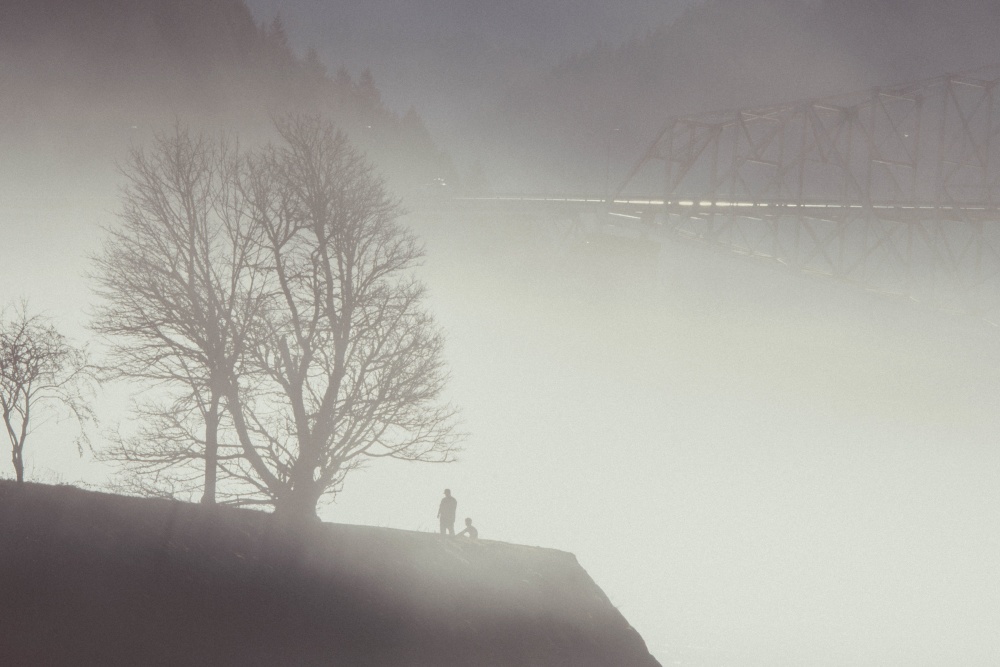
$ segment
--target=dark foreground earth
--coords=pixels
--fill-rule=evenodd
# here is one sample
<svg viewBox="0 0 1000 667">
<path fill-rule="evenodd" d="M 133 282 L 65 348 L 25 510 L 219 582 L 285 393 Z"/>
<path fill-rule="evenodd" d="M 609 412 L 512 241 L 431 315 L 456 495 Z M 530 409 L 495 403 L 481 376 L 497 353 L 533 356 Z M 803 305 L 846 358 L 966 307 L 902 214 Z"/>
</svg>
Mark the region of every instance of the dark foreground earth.
<svg viewBox="0 0 1000 667">
<path fill-rule="evenodd" d="M 319 523 L 291 524 L 261 512 L 114 496 L 77 489 L 0 481 L 0 664 L 13 666 L 84 665 L 385 666 L 428 667 L 516 666 L 657 667 L 642 640 L 570 553 L 382 528 Z"/>
</svg>

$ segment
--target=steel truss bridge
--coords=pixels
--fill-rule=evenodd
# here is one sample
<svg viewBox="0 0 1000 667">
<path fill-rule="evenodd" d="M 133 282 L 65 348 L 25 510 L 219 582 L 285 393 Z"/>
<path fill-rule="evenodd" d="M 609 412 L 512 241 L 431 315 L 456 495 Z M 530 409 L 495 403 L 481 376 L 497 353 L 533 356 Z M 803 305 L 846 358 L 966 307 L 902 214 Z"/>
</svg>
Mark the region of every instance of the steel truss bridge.
<svg viewBox="0 0 1000 667">
<path fill-rule="evenodd" d="M 568 205 L 602 207 L 620 223 L 631 220 L 639 231 L 711 246 L 808 274 L 825 276 L 870 290 L 1000 322 L 1000 65 L 958 75 L 948 75 L 904 85 L 778 105 L 738 109 L 671 118 L 611 197 L 496 197 L 491 200 L 513 206 Z"/>
</svg>

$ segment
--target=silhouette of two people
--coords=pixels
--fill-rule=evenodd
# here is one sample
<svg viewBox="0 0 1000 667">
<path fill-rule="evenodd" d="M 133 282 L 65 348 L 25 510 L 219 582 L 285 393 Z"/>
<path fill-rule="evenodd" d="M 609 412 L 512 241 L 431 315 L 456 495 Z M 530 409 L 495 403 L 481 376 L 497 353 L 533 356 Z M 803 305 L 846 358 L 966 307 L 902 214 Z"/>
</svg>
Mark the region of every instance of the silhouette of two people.
<svg viewBox="0 0 1000 667">
<path fill-rule="evenodd" d="M 457 506 L 457 499 L 452 496 L 450 489 L 444 489 L 444 496 L 439 504 L 438 516 L 440 523 L 440 533 L 455 536 L 454 526 L 455 522 Z M 465 518 L 465 528 L 457 535 L 464 536 L 474 539 L 478 538 L 478 530 L 473 526 L 471 518 Z"/>
<path fill-rule="evenodd" d="M 437 515 L 440 521 L 440 533 L 443 535 L 448 534 L 454 536 L 455 534 L 454 528 L 457 506 L 457 501 L 451 494 L 450 489 L 445 489 L 443 498 L 440 503 Z"/>
</svg>

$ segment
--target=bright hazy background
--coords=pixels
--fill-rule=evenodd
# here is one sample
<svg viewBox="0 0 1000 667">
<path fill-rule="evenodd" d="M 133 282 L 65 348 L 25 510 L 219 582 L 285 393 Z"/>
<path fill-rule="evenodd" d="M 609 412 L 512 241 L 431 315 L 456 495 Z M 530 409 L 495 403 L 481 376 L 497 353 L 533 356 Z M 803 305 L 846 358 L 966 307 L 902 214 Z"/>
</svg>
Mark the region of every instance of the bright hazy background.
<svg viewBox="0 0 1000 667">
<path fill-rule="evenodd" d="M 469 437 L 458 464 L 437 466 L 380 461 L 349 478 L 341 496 L 321 511 L 325 520 L 432 532 L 442 489 L 453 489 L 460 519 L 472 516 L 482 537 L 572 551 L 664 664 L 700 667 L 838 665 L 999 665 L 1000 655 L 1000 329 L 973 318 L 952 316 L 692 247 L 663 244 L 654 263 L 628 256 L 604 262 L 570 244 L 555 242 L 545 223 L 457 216 L 409 220 L 428 246 L 422 277 L 430 288 L 429 308 L 446 331 L 451 400 L 461 407 Z M 50 172 L 26 155 L 0 150 L 0 304 L 26 298 L 80 342 L 87 338 L 88 254 L 100 248 L 102 224 L 114 224 L 115 186 L 110 169 L 53 165 Z M 441 145 L 455 154 L 459 173 L 489 144 L 461 144 L 478 126 L 461 112 L 489 106 L 501 93 L 460 77 L 490 71 L 488 67 L 439 71 L 426 52 L 427 79 L 415 82 L 390 65 L 410 62 L 403 46 L 370 65 L 393 105 L 418 104 L 432 130 L 456 129 Z M 613 3 L 585 2 L 571 32 L 555 30 L 572 3 L 560 1 L 552 19 L 506 50 L 502 78 L 528 65 L 516 57 L 521 47 L 552 60 L 599 39 L 624 40 L 656 16 L 674 18 L 683 3 L 631 2 L 628 14 L 609 13 Z M 29 480 L 100 485 L 108 472 L 75 447 L 63 424 L 40 425 L 26 451 Z M 611 147 L 607 126 L 572 139 L 608 163 L 590 170 L 593 184 L 638 156 L 626 139 Z M 316 45 L 331 68 L 348 61 L 354 73 L 369 59 L 365 52 L 341 53 L 321 40 L 330 26 L 317 19 L 301 46 Z M 127 418 L 128 388 L 108 387 L 96 400 L 105 430 Z M 328 5 L 316 0 L 286 2 L 291 39 Z M 930 59 L 897 62 L 939 73 L 948 67 Z M 249 3 L 265 20 L 277 2 L 256 0 Z M 868 0 L 844 0 L 844 12 L 863 12 Z M 882 0 L 878 6 L 904 15 L 905 3 Z M 920 1 L 927 10 L 945 12 L 946 3 Z M 715 2 L 734 11 L 744 3 Z M 636 129 L 636 142 L 653 138 Z M 659 124 L 659 108 L 646 109 Z"/>
</svg>

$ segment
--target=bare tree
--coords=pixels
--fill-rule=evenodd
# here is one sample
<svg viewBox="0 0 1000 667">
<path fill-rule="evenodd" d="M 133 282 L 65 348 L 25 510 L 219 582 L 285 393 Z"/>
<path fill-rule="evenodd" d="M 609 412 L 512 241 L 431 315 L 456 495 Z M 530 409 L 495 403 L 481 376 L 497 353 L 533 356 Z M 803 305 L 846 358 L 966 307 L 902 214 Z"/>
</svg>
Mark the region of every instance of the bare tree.
<svg viewBox="0 0 1000 667">
<path fill-rule="evenodd" d="M 213 142 L 177 126 L 172 133 L 157 136 L 150 150 L 135 149 L 122 172 L 126 178 L 119 225 L 107 229 L 103 252 L 96 258 L 94 275 L 101 300 L 92 327 L 113 341 L 110 369 L 117 376 L 146 381 L 171 394 L 157 410 L 148 405 L 139 411 L 149 425 L 136 436 L 103 452 L 102 457 L 132 469 L 145 467 L 166 479 L 176 469 L 200 460 L 203 470 L 203 503 L 215 503 L 220 452 L 219 433 L 223 418 L 222 395 L 239 365 L 246 336 L 240 323 L 251 323 L 254 304 L 246 299 L 253 294 L 255 233 L 244 204 L 240 182 L 241 167 L 238 147 L 223 139 Z M 204 437 L 187 438 L 199 423 Z"/>
<path fill-rule="evenodd" d="M 24 451 L 29 437 L 36 426 L 50 417 L 68 414 L 76 419 L 81 429 L 81 438 L 86 441 L 88 424 L 93 421 L 93 413 L 86 400 L 90 391 L 91 370 L 84 351 L 73 346 L 56 329 L 49 320 L 39 315 L 30 315 L 26 304 L 22 304 L 10 318 L 0 318 L 0 407 L 6 432 L 11 445 L 12 461 L 18 483 L 24 481 Z"/>
<path fill-rule="evenodd" d="M 346 474 L 373 456 L 430 461 L 451 461 L 457 441 L 454 410 L 438 401 L 446 380 L 440 333 L 423 307 L 424 288 L 408 274 L 423 254 L 414 237 L 397 223 L 399 208 L 369 164 L 331 125 L 314 118 L 292 118 L 276 123 L 283 142 L 241 159 L 229 145 L 213 146 L 182 131 L 158 139 L 151 153 L 135 151 L 126 171 L 123 225 L 110 233 L 96 273 L 103 301 L 94 329 L 115 339 L 113 363 L 121 375 L 173 388 L 173 393 L 148 415 L 146 428 L 112 446 L 109 456 L 134 472 L 138 487 L 191 488 L 191 463 L 203 458 L 206 502 L 224 485 L 227 498 L 245 504 L 267 504 L 288 515 L 314 515 L 321 496 L 338 491 Z M 204 437 L 194 432 L 204 422 Z"/>
<path fill-rule="evenodd" d="M 261 256 L 267 258 L 267 282 L 253 326 L 243 327 L 253 335 L 246 361 L 248 371 L 228 387 L 226 398 L 233 426 L 245 455 L 239 467 L 227 466 L 233 476 L 255 484 L 278 512 L 314 516 L 320 496 L 338 490 L 348 472 L 374 457 L 443 462 L 452 460 L 457 444 L 454 409 L 438 402 L 447 378 L 442 357 L 442 336 L 423 306 L 424 288 L 408 274 L 423 255 L 414 237 L 397 223 L 399 208 L 367 161 L 329 124 L 315 118 L 294 117 L 277 123 L 283 144 L 257 154 L 248 165 L 247 194 L 260 235 Z"/>
</svg>

